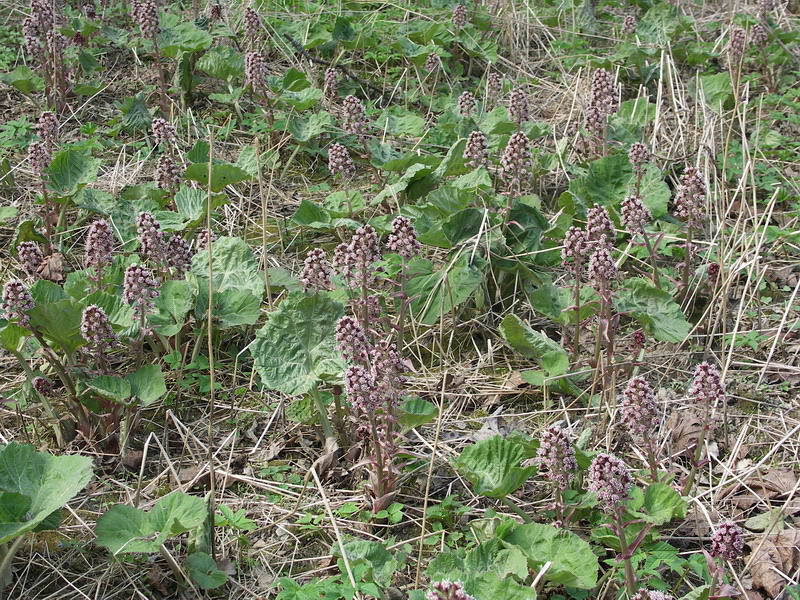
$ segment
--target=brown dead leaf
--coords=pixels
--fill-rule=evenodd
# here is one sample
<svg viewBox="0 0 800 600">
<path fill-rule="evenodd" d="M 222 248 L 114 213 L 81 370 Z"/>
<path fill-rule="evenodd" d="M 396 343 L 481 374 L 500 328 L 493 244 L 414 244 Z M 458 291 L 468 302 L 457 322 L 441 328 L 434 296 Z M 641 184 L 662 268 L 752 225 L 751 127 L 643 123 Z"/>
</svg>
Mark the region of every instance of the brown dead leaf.
<svg viewBox="0 0 800 600">
<path fill-rule="evenodd" d="M 130 450 L 122 457 L 121 461 L 122 465 L 127 469 L 136 473 L 140 471 L 144 453 L 140 450 Z"/>
<path fill-rule="evenodd" d="M 45 257 L 37 269 L 37 273 L 44 279 L 59 283 L 64 282 L 64 256 L 60 253 L 54 253 L 46 257 Z"/>
<path fill-rule="evenodd" d="M 210 477 L 205 464 L 186 467 L 179 470 L 177 474 L 178 480 L 175 482 L 173 476 L 173 486 L 181 488 L 185 490 L 206 489 L 209 487 Z"/>
<path fill-rule="evenodd" d="M 789 529 L 779 533 L 760 537 L 750 543 L 750 547 L 754 549 L 747 559 L 751 567 L 754 588 L 765 590 L 770 598 L 776 598 L 786 586 L 791 574 L 800 566 L 800 529 Z"/>
<path fill-rule="evenodd" d="M 800 511 L 800 498 L 796 493 L 792 496 L 798 484 L 798 477 L 793 471 L 771 468 L 752 474 L 743 482 L 738 482 L 725 489 L 721 494 L 720 499 L 727 498 L 731 503 L 743 512 L 748 511 L 762 501 L 784 508 L 784 514 L 790 516 Z"/>
<path fill-rule="evenodd" d="M 162 568 L 158 564 L 154 564 L 147 573 L 147 582 L 151 589 L 165 596 L 171 595 L 175 590 L 175 582 L 170 579 L 169 573 Z"/>
</svg>

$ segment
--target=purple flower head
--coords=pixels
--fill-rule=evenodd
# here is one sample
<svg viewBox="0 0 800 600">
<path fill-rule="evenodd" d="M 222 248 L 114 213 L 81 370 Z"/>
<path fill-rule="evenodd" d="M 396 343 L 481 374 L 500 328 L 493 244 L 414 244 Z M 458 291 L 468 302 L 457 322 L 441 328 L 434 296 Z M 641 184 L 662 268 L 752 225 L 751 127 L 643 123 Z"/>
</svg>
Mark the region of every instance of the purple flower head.
<svg viewBox="0 0 800 600">
<path fill-rule="evenodd" d="M 624 391 L 620 406 L 623 423 L 632 436 L 641 439 L 653 434 L 660 424 L 661 418 L 655 398 L 654 390 L 642 376 L 632 377 Z"/>
<path fill-rule="evenodd" d="M 139 236 L 141 255 L 148 260 L 158 264 L 165 259 L 165 248 L 164 237 L 160 224 L 150 212 L 141 212 L 137 219 L 137 228 Z"/>
<path fill-rule="evenodd" d="M 53 112 L 47 111 L 41 114 L 37 122 L 37 133 L 45 144 L 51 149 L 57 145 L 59 134 L 59 123 L 58 118 Z"/>
<path fill-rule="evenodd" d="M 348 179 L 354 176 L 356 172 L 356 168 L 348 149 L 344 145 L 335 142 L 329 147 L 328 158 L 329 156 L 328 167 L 332 175 L 340 174 L 344 179 Z"/>
<path fill-rule="evenodd" d="M 501 158 L 499 176 L 506 184 L 511 194 L 517 197 L 522 194 L 522 189 L 528 182 L 532 165 L 530 141 L 524 132 L 516 131 L 510 138 Z"/>
<path fill-rule="evenodd" d="M 45 142 L 35 141 L 28 146 L 28 158 L 34 171 L 39 177 L 43 176 L 45 171 L 50 164 L 52 157 L 50 150 Z"/>
<path fill-rule="evenodd" d="M 607 245 L 601 244 L 592 255 L 589 261 L 588 275 L 594 286 L 599 289 L 608 287 L 610 283 L 616 279 L 617 275 L 617 268 L 609 249 Z"/>
<path fill-rule="evenodd" d="M 562 491 L 568 488 L 569 484 L 577 469 L 577 464 L 569 433 L 559 425 L 555 424 L 545 429 L 541 436 L 537 456 L 540 462 L 546 469 L 545 476 L 551 483 Z"/>
<path fill-rule="evenodd" d="M 166 147 L 171 147 L 177 145 L 177 136 L 175 127 L 165 119 L 160 117 L 157 117 L 152 120 L 151 129 L 155 145 L 163 145 Z"/>
<path fill-rule="evenodd" d="M 636 16 L 632 14 L 629 14 L 624 17 L 623 23 L 622 30 L 623 35 L 627 36 L 631 35 L 635 32 L 637 25 L 637 20 Z"/>
<path fill-rule="evenodd" d="M 421 245 L 417 239 L 416 231 L 410 219 L 402 216 L 397 216 L 392 222 L 392 231 L 388 237 L 387 242 L 387 246 L 389 250 L 398 254 L 405 259 L 409 259 L 420 253 Z"/>
<path fill-rule="evenodd" d="M 675 196 L 675 213 L 677 217 L 685 219 L 690 227 L 699 229 L 705 216 L 704 203 L 706 193 L 706 189 L 701 172 L 696 167 L 687 167 L 681 178 L 679 186 Z"/>
<path fill-rule="evenodd" d="M 53 383 L 50 379 L 41 376 L 37 376 L 32 379 L 31 384 L 35 391 L 44 397 L 49 398 L 54 395 L 54 387 Z"/>
<path fill-rule="evenodd" d="M 254 92 L 264 94 L 267 90 L 266 80 L 268 73 L 268 68 L 266 60 L 260 51 L 255 50 L 245 53 L 245 85 L 251 85 Z"/>
<path fill-rule="evenodd" d="M 343 101 L 342 112 L 342 129 L 348 133 L 363 138 L 366 136 L 367 124 L 366 110 L 363 104 L 359 99 L 352 95 L 348 95 Z"/>
<path fill-rule="evenodd" d="M 720 557 L 726 560 L 732 560 L 741 556 L 743 551 L 744 541 L 742 531 L 736 524 L 731 521 L 727 521 L 719 524 L 714 532 L 711 541 L 711 547 L 710 554 L 715 557 Z"/>
<path fill-rule="evenodd" d="M 463 5 L 459 4 L 454 7 L 452 15 L 452 20 L 453 24 L 457 29 L 461 29 L 466 25 L 467 21 L 467 8 Z"/>
<path fill-rule="evenodd" d="M 564 243 L 561 253 L 562 260 L 567 261 L 572 259 L 573 268 L 579 271 L 586 261 L 589 254 L 590 247 L 588 239 L 588 234 L 581 228 L 574 226 L 569 228 L 565 234 Z"/>
<path fill-rule="evenodd" d="M 508 110 L 512 121 L 519 126 L 530 118 L 530 109 L 527 95 L 522 88 L 515 88 L 511 93 L 509 97 L 509 105 Z"/>
<path fill-rule="evenodd" d="M 319 291 L 330 290 L 333 288 L 331 280 L 332 270 L 324 251 L 318 247 L 309 251 L 305 259 L 302 274 L 300 279 L 304 287 L 304 291 Z"/>
<path fill-rule="evenodd" d="M 43 255 L 39 247 L 35 242 L 30 241 L 26 241 L 20 243 L 17 249 L 18 253 L 18 257 L 24 271 L 29 275 L 36 275 L 43 260 Z"/>
<path fill-rule="evenodd" d="M 156 183 L 160 189 L 172 191 L 176 189 L 180 183 L 183 169 L 177 164 L 173 158 L 165 153 L 158 158 L 155 175 Z"/>
<path fill-rule="evenodd" d="M 108 317 L 104 310 L 96 305 L 90 305 L 83 311 L 81 321 L 80 329 L 82 337 L 97 350 L 104 350 L 116 344 L 118 339 L 114 332 Z"/>
<path fill-rule="evenodd" d="M 338 347 L 345 359 L 351 362 L 366 366 L 369 362 L 372 348 L 363 329 L 357 320 L 349 316 L 344 316 L 338 322 L 336 328 L 335 336 Z"/>
<path fill-rule="evenodd" d="M 155 37 L 159 31 L 159 21 L 157 5 L 154 0 L 147 0 L 141 2 L 134 16 L 142 32 L 143 37 L 151 39 Z"/>
<path fill-rule="evenodd" d="M 247 7 L 244 14 L 244 21 L 245 39 L 248 48 L 257 48 L 262 26 L 261 20 L 257 12 L 251 7 Z"/>
<path fill-rule="evenodd" d="M 622 222 L 631 234 L 643 233 L 646 226 L 652 218 L 649 209 L 645 206 L 640 197 L 634 195 L 625 198 L 621 204 Z"/>
<path fill-rule="evenodd" d="M 127 268 L 124 275 L 123 288 L 123 301 L 128 304 L 134 307 L 139 313 L 143 313 L 150 309 L 154 306 L 153 300 L 159 296 L 158 286 L 158 282 L 154 277 L 151 271 L 143 266 L 134 264 Z"/>
<path fill-rule="evenodd" d="M 596 242 L 600 240 L 604 236 L 612 240 L 614 239 L 614 228 L 608 212 L 606 208 L 598 204 L 594 204 L 592 208 L 588 209 L 587 214 L 587 232 L 589 241 Z"/>
<path fill-rule="evenodd" d="M 599 454 L 590 465 L 588 476 L 588 489 L 596 494 L 605 510 L 612 511 L 627 498 L 633 483 L 633 479 L 628 469 L 620 459 L 607 454 Z"/>
<path fill-rule="evenodd" d="M 476 99 L 472 92 L 468 91 L 464 91 L 458 98 L 458 112 L 463 117 L 468 117 L 472 115 L 476 107 Z"/>
<path fill-rule="evenodd" d="M 89 228 L 86 239 L 85 263 L 87 267 L 93 267 L 99 274 L 101 270 L 112 262 L 114 243 L 114 237 L 110 226 L 107 221 L 101 219 L 93 222 Z"/>
<path fill-rule="evenodd" d="M 689 391 L 689 397 L 698 403 L 707 403 L 710 407 L 725 401 L 725 391 L 721 376 L 717 368 L 706 361 L 696 367 L 691 385 Z"/>
<path fill-rule="evenodd" d="M 430 591 L 426 592 L 426 600 L 476 600 L 465 592 L 461 582 L 455 581 L 444 580 L 437 582 L 432 582 Z"/>
<path fill-rule="evenodd" d="M 476 130 L 471 132 L 468 138 L 463 155 L 466 160 L 466 165 L 470 168 L 476 168 L 482 166 L 487 168 L 489 164 L 488 151 L 488 143 L 485 135 L 481 130 Z"/>
<path fill-rule="evenodd" d="M 369 371 L 360 365 L 354 365 L 347 368 L 345 372 L 345 385 L 349 402 L 356 414 L 365 414 L 374 413 L 378 405 L 378 401 L 376 397 L 375 382 Z"/>
<path fill-rule="evenodd" d="M 0 306 L 3 310 L 5 319 L 12 321 L 16 320 L 21 324 L 26 326 L 29 322 L 29 317 L 27 313 L 35 307 L 35 303 L 29 291 L 20 280 L 12 280 L 5 285 Z"/>
<path fill-rule="evenodd" d="M 335 100 L 338 96 L 338 73 L 336 67 L 330 67 L 325 71 L 324 78 L 324 96 L 329 100 Z"/>
<path fill-rule="evenodd" d="M 495 71 L 491 71 L 487 77 L 486 89 L 487 99 L 487 105 L 494 105 L 502 92 L 503 84 L 503 80 L 501 75 Z"/>
<path fill-rule="evenodd" d="M 193 257 L 193 253 L 189 243 L 184 238 L 178 234 L 173 234 L 167 243 L 166 250 L 166 260 L 167 266 L 172 268 L 179 276 L 188 271 L 191 266 Z"/>
<path fill-rule="evenodd" d="M 659 591 L 644 590 L 640 590 L 632 596 L 631 600 L 674 600 L 673 596 Z"/>
<path fill-rule="evenodd" d="M 635 171 L 638 174 L 642 173 L 645 165 L 651 161 L 651 155 L 646 145 L 641 142 L 635 142 L 630 146 L 628 156 L 629 156 L 629 160 Z"/>
</svg>

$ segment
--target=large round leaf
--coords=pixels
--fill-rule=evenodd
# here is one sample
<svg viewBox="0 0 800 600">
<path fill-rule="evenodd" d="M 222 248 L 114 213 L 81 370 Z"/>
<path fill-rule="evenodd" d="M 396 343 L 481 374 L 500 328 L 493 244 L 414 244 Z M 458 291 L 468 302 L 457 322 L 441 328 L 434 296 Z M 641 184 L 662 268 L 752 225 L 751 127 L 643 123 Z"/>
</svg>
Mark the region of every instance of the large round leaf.
<svg viewBox="0 0 800 600">
<path fill-rule="evenodd" d="M 300 395 L 308 392 L 320 381 L 339 380 L 345 366 L 335 342 L 335 329 L 337 321 L 343 316 L 343 306 L 322 294 L 307 295 L 297 293 L 291 295 L 271 314 L 265 326 L 256 333 L 256 338 L 249 348 L 255 359 L 255 368 L 266 387 L 292 395 Z"/>
</svg>

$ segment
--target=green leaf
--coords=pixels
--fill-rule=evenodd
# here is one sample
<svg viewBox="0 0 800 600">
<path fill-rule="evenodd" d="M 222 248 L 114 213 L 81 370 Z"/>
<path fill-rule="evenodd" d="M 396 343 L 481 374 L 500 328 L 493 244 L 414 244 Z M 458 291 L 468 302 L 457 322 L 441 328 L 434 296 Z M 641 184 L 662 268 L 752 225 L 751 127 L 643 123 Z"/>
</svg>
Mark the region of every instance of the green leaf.
<svg viewBox="0 0 800 600">
<path fill-rule="evenodd" d="M 708 600 L 709 598 L 711 589 L 709 585 L 703 585 L 693 590 L 687 594 L 681 597 L 679 600 Z"/>
<path fill-rule="evenodd" d="M 319 229 L 324 229 L 329 227 L 331 222 L 331 217 L 329 212 L 323 207 L 308 199 L 303 199 L 292 217 L 292 221 L 299 225 Z"/>
<path fill-rule="evenodd" d="M 30 333 L 30 331 L 13 323 L 8 322 L 4 320 L 0 320 L 0 347 L 10 352 L 19 352 L 21 343 Z"/>
<path fill-rule="evenodd" d="M 658 526 L 663 525 L 675 519 L 681 519 L 686 515 L 687 504 L 680 494 L 669 485 L 662 483 L 652 483 L 647 488 L 644 495 L 643 511 L 635 511 L 634 514 L 648 523 Z"/>
<path fill-rule="evenodd" d="M 174 492 L 159 499 L 151 510 L 147 512 L 125 505 L 116 505 L 103 514 L 97 521 L 95 529 L 96 535 L 96 544 L 109 550 L 112 554 L 125 553 L 156 553 L 168 538 L 184 533 L 201 525 L 207 517 L 207 507 L 203 499 L 180 492 Z"/>
<path fill-rule="evenodd" d="M 415 318 L 425 325 L 433 325 L 444 315 L 469 299 L 484 281 L 483 269 L 486 263 L 477 255 L 470 261 L 470 252 L 461 252 L 445 268 L 435 267 L 431 261 L 419 258 L 413 259 L 409 264 L 408 272 L 410 278 L 407 284 L 407 293 L 412 300 L 410 309 Z"/>
<path fill-rule="evenodd" d="M 494 498 L 502 498 L 519 488 L 536 470 L 535 466 L 521 467 L 520 463 L 526 456 L 523 446 L 515 441 L 498 436 L 480 441 L 464 449 L 454 463 L 454 468 L 471 483 L 475 492 L 481 495 Z"/>
<path fill-rule="evenodd" d="M 557 584 L 580 589 L 593 589 L 596 585 L 599 565 L 597 557 L 588 543 L 570 531 L 545 524 L 529 523 L 512 528 L 502 539 L 504 543 L 520 549 L 527 558 L 529 567 L 534 570 L 540 570 L 545 563 L 550 562 L 550 567 L 543 574 L 544 580 Z"/>
<path fill-rule="evenodd" d="M 324 134 L 333 131 L 333 118 L 329 113 L 322 111 L 311 115 L 308 119 L 298 116 L 291 118 L 288 124 L 288 130 L 294 138 L 301 142 L 307 142 Z"/>
<path fill-rule="evenodd" d="M 11 220 L 17 216 L 19 211 L 16 207 L 8 206 L 0 206 L 0 223 Z"/>
<path fill-rule="evenodd" d="M 72 196 L 87 184 L 95 181 L 97 177 L 97 172 L 101 163 L 100 159 L 93 158 L 87 150 L 65 149 L 56 154 L 47 170 L 49 190 L 58 197 L 65 197 Z"/>
<path fill-rule="evenodd" d="M 192 22 L 182 22 L 175 26 L 162 28 L 158 36 L 158 41 L 159 49 L 162 55 L 167 57 L 174 58 L 183 52 L 196 52 L 210 48 L 213 41 L 212 36 L 206 31 L 200 29 Z"/>
<path fill-rule="evenodd" d="M 43 304 L 38 301 L 35 307 L 29 312 L 30 324 L 41 331 L 46 338 L 60 347 L 65 353 L 72 353 L 85 343 L 80 332 L 80 323 L 84 306 L 71 299 L 64 299 L 57 301 Z"/>
<path fill-rule="evenodd" d="M 474 192 L 481 190 L 483 191 L 491 189 L 493 184 L 489 173 L 483 166 L 458 177 L 450 185 L 456 189 Z"/>
<path fill-rule="evenodd" d="M 301 112 L 309 109 L 319 103 L 323 95 L 323 91 L 317 88 L 310 87 L 298 92 L 290 91 L 285 91 L 280 95 L 279 100 L 295 109 L 296 111 Z"/>
<path fill-rule="evenodd" d="M 695 79 L 691 79 L 689 88 L 691 93 L 698 99 L 702 96 L 705 103 L 715 112 L 719 114 L 723 112 L 729 103 L 732 102 L 733 90 L 730 74 L 726 72 L 716 74 L 704 75 L 699 78 L 699 87 Z"/>
<path fill-rule="evenodd" d="M 43 79 L 27 66 L 19 65 L 12 72 L 0 74 L 0 80 L 21 92 L 28 95 L 44 90 L 44 83 Z"/>
<path fill-rule="evenodd" d="M 151 126 L 152 120 L 152 115 L 147 107 L 144 92 L 141 92 L 135 96 L 125 98 L 120 105 L 120 110 L 123 116 L 123 127 L 126 131 L 131 132 L 138 130 L 146 130 Z"/>
<path fill-rule="evenodd" d="M 475 573 L 481 573 L 492 572 L 504 578 L 511 574 L 523 582 L 527 578 L 529 573 L 527 557 L 515 546 L 505 547 L 499 539 L 493 538 L 470 550 L 466 557 L 464 566 L 466 570 Z"/>
<path fill-rule="evenodd" d="M 288 395 L 298 395 L 307 393 L 320 381 L 339 381 L 345 365 L 335 342 L 335 325 L 344 313 L 342 305 L 321 294 L 308 295 L 296 293 L 287 297 L 269 317 L 265 326 L 256 333 L 256 337 L 249 347 L 255 361 L 255 368 L 265 386 L 282 392 Z"/>
<path fill-rule="evenodd" d="M 210 188 L 212 192 L 220 192 L 227 186 L 244 181 L 248 181 L 253 177 L 246 171 L 232 163 L 213 163 L 211 170 Z M 209 180 L 209 175 L 208 170 L 209 166 L 207 162 L 190 164 L 184 174 L 184 178 L 197 182 L 205 186 Z"/>
<path fill-rule="evenodd" d="M 355 39 L 356 35 L 349 18 L 340 16 L 336 18 L 332 35 L 332 40 L 343 41 L 351 41 Z"/>
<path fill-rule="evenodd" d="M 466 591 L 475 598 L 488 599 L 496 598 L 504 600 L 535 600 L 537 597 L 536 591 L 529 586 L 520 584 L 514 581 L 513 578 L 502 576 L 491 572 L 489 573 L 477 574 L 469 578 L 466 586 Z"/>
<path fill-rule="evenodd" d="M 119 330 L 123 330 L 131 327 L 134 323 L 134 312 L 131 306 L 125 303 L 120 296 L 114 295 L 107 292 L 100 291 L 92 294 L 86 297 L 83 302 L 86 306 L 94 304 L 103 309 L 112 325 Z"/>
<path fill-rule="evenodd" d="M 439 413 L 436 406 L 430 402 L 419 397 L 415 396 L 407 399 L 399 406 L 399 422 L 403 430 L 406 431 L 433 421 Z"/>
<path fill-rule="evenodd" d="M 20 500 L 26 507 L 25 514 L 19 518 L 0 518 L 0 544 L 4 544 L 28 531 L 33 530 L 70 500 L 88 484 L 92 476 L 92 460 L 86 457 L 75 455 L 52 456 L 46 453 L 35 452 L 32 446 L 18 444 L 13 442 L 0 449 L 0 489 L 7 493 L 25 497 L 25 500 Z M 4 499 L 6 515 L 22 515 L 20 507 L 16 509 L 11 506 L 14 497 Z"/>
<path fill-rule="evenodd" d="M 88 382 L 88 386 L 98 394 L 105 398 L 118 403 L 123 403 L 131 397 L 132 392 L 130 382 L 122 377 L 107 375 L 100 375 Z"/>
<path fill-rule="evenodd" d="M 182 328 L 186 320 L 186 316 L 194 304 L 195 295 L 189 283 L 184 280 L 170 280 L 161 285 L 159 296 L 155 300 L 156 312 L 148 316 L 148 322 L 155 332 L 165 336 L 172 336 L 177 334 Z"/>
<path fill-rule="evenodd" d="M 213 312 L 214 318 L 218 320 L 218 324 L 221 329 L 244 325 L 251 325 L 256 323 L 260 314 L 261 298 L 246 290 L 239 290 L 229 289 L 214 295 L 214 305 Z"/>
<path fill-rule="evenodd" d="M 11 492 L 0 492 L 0 524 L 9 523 L 20 522 L 24 521 L 24 518 L 30 509 L 32 500 L 27 496 Z"/>
<path fill-rule="evenodd" d="M 165 378 L 159 365 L 146 365 L 139 368 L 137 371 L 126 376 L 126 379 L 130 386 L 131 395 L 137 397 L 141 405 L 146 406 L 150 404 L 161 397 L 166 394 L 167 390 L 165 383 Z"/>
<path fill-rule="evenodd" d="M 241 54 L 230 46 L 217 46 L 210 49 L 197 61 L 196 66 L 197 69 L 204 72 L 211 77 L 228 81 L 239 79 L 244 75 L 244 60 Z"/>
<path fill-rule="evenodd" d="M 626 154 L 613 154 L 591 162 L 586 175 L 572 180 L 569 185 L 569 191 L 582 213 L 589 207 L 596 203 L 602 206 L 615 206 L 623 201 L 634 173 Z"/>
<path fill-rule="evenodd" d="M 219 569 L 217 565 L 211 556 L 203 552 L 195 552 L 188 556 L 184 565 L 190 578 L 194 584 L 203 589 L 215 589 L 223 585 L 227 580 L 227 575 Z"/>
<path fill-rule="evenodd" d="M 250 248 L 244 240 L 234 237 L 221 237 L 212 243 L 212 265 L 213 287 L 215 293 L 221 293 L 229 289 L 249 291 L 258 298 L 262 298 L 265 288 L 264 277 Z M 207 305 L 208 252 L 198 252 L 193 258 L 191 273 L 197 280 L 198 291 L 204 299 L 203 306 Z"/>
<path fill-rule="evenodd" d="M 198 140 L 187 154 L 187 160 L 191 163 L 206 163 L 209 161 L 210 151 L 210 144 L 205 140 Z M 191 187 L 186 189 L 192 189 Z"/>
<path fill-rule="evenodd" d="M 344 551 L 348 559 L 349 564 L 352 569 L 365 568 L 363 576 L 365 580 L 373 582 L 383 589 L 392 584 L 393 575 L 400 566 L 399 562 L 380 542 L 361 540 L 357 540 L 344 544 Z M 333 552 L 335 556 L 341 556 L 337 544 Z M 344 562 L 340 559 L 341 571 L 345 571 Z"/>
<path fill-rule="evenodd" d="M 534 330 L 515 315 L 509 313 L 500 324 L 500 333 L 504 340 L 516 351 L 529 358 L 534 360 L 552 376 L 561 375 L 567 371 L 569 361 L 567 352 L 562 346 L 542 333 Z"/>
<path fill-rule="evenodd" d="M 660 341 L 669 342 L 683 342 L 688 336 L 691 329 L 691 323 L 687 322 L 679 306 L 668 292 L 656 288 L 647 280 L 639 278 L 626 280 L 614 299 L 614 305 L 619 312 L 627 314 L 637 320 L 648 333 Z"/>
</svg>

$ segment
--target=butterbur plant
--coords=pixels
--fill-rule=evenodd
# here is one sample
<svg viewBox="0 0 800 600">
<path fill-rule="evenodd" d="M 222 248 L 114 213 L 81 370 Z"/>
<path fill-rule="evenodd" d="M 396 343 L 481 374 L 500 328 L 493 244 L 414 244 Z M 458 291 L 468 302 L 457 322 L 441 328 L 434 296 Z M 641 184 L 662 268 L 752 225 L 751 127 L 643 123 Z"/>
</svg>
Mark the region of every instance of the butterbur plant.
<svg viewBox="0 0 800 600">
<path fill-rule="evenodd" d="M 531 175 L 530 171 L 532 166 L 531 149 L 530 140 L 523 131 L 517 131 L 511 135 L 500 161 L 499 177 L 506 185 L 506 192 L 508 196 L 508 212 L 510 209 L 512 200 L 522 195 L 527 188 Z"/>
<path fill-rule="evenodd" d="M 606 138 L 606 132 L 609 116 L 617 111 L 617 93 L 612 74 L 603 69 L 596 69 L 593 74 L 589 100 L 586 106 L 586 128 L 595 144 L 602 147 L 605 154 Z"/>
<path fill-rule="evenodd" d="M 644 450 L 652 481 L 658 482 L 657 438 L 656 433 L 661 422 L 661 414 L 655 399 L 655 393 L 651 386 L 643 377 L 638 376 L 630 379 L 623 393 L 619 406 L 622 422 L 634 442 Z"/>
<path fill-rule="evenodd" d="M 336 338 L 339 349 L 349 365 L 344 375 L 350 418 L 356 426 L 356 435 L 364 445 L 369 467 L 367 490 L 372 500 L 373 513 L 379 512 L 388 506 L 394 497 L 399 473 L 397 463 L 399 430 L 397 420 L 397 411 L 402 391 L 406 366 L 398 348 L 403 341 L 403 326 L 407 300 L 404 290 L 406 262 L 420 251 L 420 246 L 410 220 L 398 216 L 393 223 L 392 232 L 387 240 L 387 249 L 401 256 L 402 264 L 394 282 L 376 277 L 376 264 L 382 255 L 375 230 L 369 224 L 358 229 L 349 244 L 340 244 L 334 255 L 333 268 L 345 281 L 352 292 L 350 303 L 353 316 L 344 316 L 336 327 Z M 393 323 L 385 316 L 377 292 L 384 284 L 393 284 L 396 290 L 394 294 L 398 304 L 397 321 Z M 320 264 L 320 257 L 316 254 L 313 262 Z"/>
<path fill-rule="evenodd" d="M 702 228 L 705 215 L 705 206 L 706 186 L 699 168 L 689 166 L 682 175 L 674 200 L 675 208 L 675 215 L 686 222 L 687 232 L 684 247 L 684 256 L 681 285 L 684 294 L 688 295 L 688 289 L 695 252 L 693 237 L 696 231 Z"/>
<path fill-rule="evenodd" d="M 467 166 L 473 169 L 480 167 L 489 167 L 488 147 L 488 143 L 485 135 L 481 130 L 477 130 L 470 133 L 464 150 L 463 157 Z"/>
<path fill-rule="evenodd" d="M 510 119 L 520 128 L 522 124 L 530 118 L 530 111 L 527 94 L 525 92 L 523 88 L 515 88 L 511 93 L 509 97 L 509 103 L 508 107 Z"/>
<path fill-rule="evenodd" d="M 633 479 L 626 465 L 619 459 L 613 456 L 601 453 L 591 463 L 588 474 L 588 489 L 596 494 L 601 507 L 611 518 L 612 529 L 619 541 L 621 551 L 620 556 L 624 564 L 626 589 L 631 596 L 636 592 L 636 577 L 631 560 L 635 547 L 629 546 L 625 531 L 625 525 L 623 513 L 623 503 L 627 498 L 633 486 Z"/>
<path fill-rule="evenodd" d="M 715 598 L 717 590 L 721 588 L 724 583 L 725 564 L 729 561 L 742 557 L 744 546 L 743 531 L 731 520 L 719 523 L 714 531 L 711 540 L 710 549 L 706 555 L 709 571 L 711 575 L 711 587 L 708 598 Z"/>
<path fill-rule="evenodd" d="M 19 261 L 23 270 L 28 276 L 36 276 L 44 257 L 39 247 L 35 242 L 27 241 L 20 243 L 17 249 Z"/>
<path fill-rule="evenodd" d="M 47 189 L 47 179 L 46 170 L 52 160 L 52 151 L 46 142 L 42 141 L 33 141 L 28 148 L 28 160 L 39 182 L 43 203 L 43 213 L 42 218 L 45 228 L 45 234 L 48 240 L 48 243 L 51 247 L 53 243 L 53 236 L 58 220 L 58 208 L 56 204 L 50 200 Z"/>
<path fill-rule="evenodd" d="M 258 50 L 251 50 L 245 54 L 245 85 L 249 87 L 254 97 L 262 100 L 266 109 L 270 126 L 274 125 L 274 111 L 267 84 L 268 69 L 266 60 L 262 51 Z"/>
<path fill-rule="evenodd" d="M 467 21 L 467 7 L 461 4 L 459 4 L 454 7 L 452 15 L 452 22 L 454 26 L 457 30 L 462 28 L 466 25 Z"/>
<path fill-rule="evenodd" d="M 485 110 L 489 110 L 496 105 L 503 89 L 503 80 L 501 75 L 495 71 L 489 71 L 486 82 Z"/>
<path fill-rule="evenodd" d="M 605 242 L 604 235 L 589 259 L 588 278 L 600 298 L 600 307 L 597 318 L 594 359 L 595 368 L 599 370 L 602 375 L 603 391 L 612 401 L 611 394 L 613 387 L 614 344 L 616 328 L 616 319 L 614 311 L 612 290 L 618 274 L 617 268 L 611 253 L 610 248 Z M 605 361 L 602 361 L 604 349 Z"/>
<path fill-rule="evenodd" d="M 133 6 L 131 13 L 133 18 L 140 29 L 142 37 L 150 42 L 152 46 L 153 56 L 158 77 L 160 96 L 159 94 L 160 108 L 164 116 L 169 115 L 169 99 L 166 78 L 162 65 L 162 58 L 158 42 L 159 24 L 158 6 L 154 0 L 145 0 Z"/>
<path fill-rule="evenodd" d="M 540 438 L 540 443 L 537 453 L 537 457 L 541 466 L 545 469 L 544 476 L 550 483 L 554 491 L 555 500 L 554 505 L 555 517 L 557 526 L 565 526 L 567 519 L 564 510 L 564 502 L 563 493 L 569 486 L 578 468 L 569 433 L 558 424 L 546 428 Z"/>
<path fill-rule="evenodd" d="M 712 425 L 712 414 L 716 406 L 727 401 L 722 378 L 717 368 L 705 361 L 696 367 L 688 393 L 689 398 L 702 412 L 702 428 L 697 438 L 692 459 L 691 469 L 683 487 L 684 494 L 690 493 L 700 465 L 706 438 Z"/>
<path fill-rule="evenodd" d="M 95 220 L 90 226 L 86 238 L 84 263 L 86 268 L 91 269 L 91 277 L 99 288 L 103 279 L 104 269 L 112 263 L 113 258 L 114 240 L 114 236 L 110 226 L 105 219 Z"/>
<path fill-rule="evenodd" d="M 565 235 L 563 247 L 561 251 L 561 257 L 574 279 L 573 294 L 573 305 L 575 312 L 575 327 L 572 341 L 573 349 L 573 361 L 577 363 L 580 353 L 581 321 L 580 317 L 581 299 L 581 288 L 583 276 L 590 251 L 589 237 L 586 231 L 576 226 L 569 228 Z"/>
<path fill-rule="evenodd" d="M 621 204 L 621 214 L 622 222 L 629 233 L 633 236 L 639 235 L 644 241 L 650 259 L 653 275 L 653 280 L 656 286 L 661 290 L 661 284 L 657 264 L 657 260 L 654 247 L 650 240 L 646 227 L 650 222 L 652 218 L 651 214 L 639 195 L 633 195 L 625 198 Z"/>
</svg>

